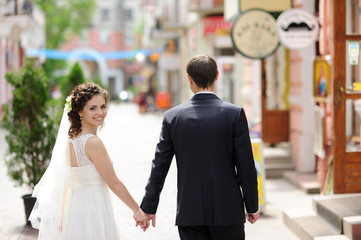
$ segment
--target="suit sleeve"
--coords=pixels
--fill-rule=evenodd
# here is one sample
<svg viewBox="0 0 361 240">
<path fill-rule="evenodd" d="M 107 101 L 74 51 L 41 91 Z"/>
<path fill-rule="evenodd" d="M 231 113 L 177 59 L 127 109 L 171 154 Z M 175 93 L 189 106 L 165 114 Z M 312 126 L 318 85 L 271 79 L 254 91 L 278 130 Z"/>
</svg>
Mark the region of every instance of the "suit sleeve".
<svg viewBox="0 0 361 240">
<path fill-rule="evenodd" d="M 249 133 L 247 120 L 243 109 L 241 109 L 238 116 L 237 123 L 235 130 L 234 144 L 235 150 L 235 163 L 238 177 L 240 185 L 242 189 L 243 196 L 246 209 L 248 213 L 256 213 L 258 210 L 258 195 L 257 172 L 255 166 L 250 138 Z"/>
<path fill-rule="evenodd" d="M 150 176 L 147 185 L 145 189 L 145 193 L 140 207 L 145 213 L 152 214 L 156 213 L 159 201 L 160 194 L 162 190 L 164 185 L 165 179 L 169 170 L 174 154 L 173 146 L 169 132 L 169 126 L 166 120 L 166 117 L 164 117 L 159 141 L 156 147 L 155 157 L 152 162 L 152 167 Z"/>
</svg>

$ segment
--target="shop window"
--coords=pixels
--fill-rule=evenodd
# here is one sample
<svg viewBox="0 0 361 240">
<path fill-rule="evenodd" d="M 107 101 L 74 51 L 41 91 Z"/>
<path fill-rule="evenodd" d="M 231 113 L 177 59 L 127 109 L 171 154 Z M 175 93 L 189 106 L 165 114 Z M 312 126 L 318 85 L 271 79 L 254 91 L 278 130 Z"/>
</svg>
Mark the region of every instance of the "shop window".
<svg viewBox="0 0 361 240">
<path fill-rule="evenodd" d="M 346 0 L 346 30 L 347 34 L 361 34 L 361 27 L 360 23 L 361 15 L 361 6 L 359 3 L 359 1 L 350 0 Z"/>
<path fill-rule="evenodd" d="M 100 14 L 100 20 L 106 22 L 104 21 L 109 21 L 109 9 L 104 9 L 106 8 L 99 10 L 101 11 Z"/>
<path fill-rule="evenodd" d="M 349 152 L 361 151 L 360 140 L 360 136 L 361 114 L 361 100 L 359 99 L 356 100 L 352 99 L 347 99 L 346 102 L 346 122 L 345 120 L 346 128 L 346 151 Z"/>
<path fill-rule="evenodd" d="M 10 50 L 6 52 L 5 57 L 5 61 L 6 59 L 5 63 L 7 71 L 15 70 L 14 69 L 14 63 L 15 59 L 14 56 L 14 52 Z"/>
<path fill-rule="evenodd" d="M 100 32 L 100 40 L 103 45 L 105 45 L 109 44 L 109 40 L 110 36 L 109 36 L 110 34 L 108 30 L 104 30 Z"/>
<path fill-rule="evenodd" d="M 360 129 L 361 123 L 361 99 L 357 98 L 358 99 L 346 99 L 346 118 L 345 122 L 346 136 L 346 151 L 348 152 L 361 151 L 360 135 L 361 133 Z M 346 48 L 347 46 L 346 57 L 346 82 L 344 91 L 348 94 L 357 94 L 361 93 L 361 77 L 360 70 L 361 72 L 360 61 L 360 47 L 361 41 L 347 41 Z"/>
<path fill-rule="evenodd" d="M 132 9 L 125 9 L 125 20 L 128 21 L 133 21 L 133 13 Z"/>
</svg>

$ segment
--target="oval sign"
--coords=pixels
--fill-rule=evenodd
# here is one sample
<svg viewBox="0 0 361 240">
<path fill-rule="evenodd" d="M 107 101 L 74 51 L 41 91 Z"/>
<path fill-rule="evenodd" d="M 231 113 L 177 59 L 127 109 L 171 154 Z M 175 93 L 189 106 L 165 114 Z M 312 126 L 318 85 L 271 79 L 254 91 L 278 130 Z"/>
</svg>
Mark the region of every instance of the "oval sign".
<svg viewBox="0 0 361 240">
<path fill-rule="evenodd" d="M 277 22 L 277 32 L 279 36 L 281 43 L 288 48 L 293 49 L 301 49 L 306 47 L 313 43 L 317 40 L 319 29 L 319 25 L 315 17 L 310 13 L 302 9 L 291 9 L 285 11 L 278 17 Z"/>
<path fill-rule="evenodd" d="M 238 17 L 234 22 L 232 26 L 231 32 L 231 36 L 233 44 L 236 50 L 244 56 L 249 58 L 256 59 L 261 59 L 273 54 L 279 45 L 279 41 L 276 28 L 276 21 L 274 17 L 270 14 L 265 11 L 257 9 L 253 9 L 245 12 Z"/>
</svg>

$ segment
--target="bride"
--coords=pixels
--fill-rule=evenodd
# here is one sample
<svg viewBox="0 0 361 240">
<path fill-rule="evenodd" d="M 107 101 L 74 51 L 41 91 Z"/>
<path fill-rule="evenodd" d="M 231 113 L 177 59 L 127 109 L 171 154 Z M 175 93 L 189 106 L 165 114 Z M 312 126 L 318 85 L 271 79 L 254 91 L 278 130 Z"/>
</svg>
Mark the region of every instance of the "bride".
<svg viewBox="0 0 361 240">
<path fill-rule="evenodd" d="M 97 136 L 98 127 L 103 125 L 107 112 L 108 92 L 93 83 L 85 83 L 77 86 L 68 97 L 49 167 L 38 184 L 34 189 L 33 196 L 38 199 L 29 218 L 33 227 L 39 229 L 38 239 L 63 239 L 67 240 L 72 239 L 97 240 L 101 239 L 108 240 L 119 239 L 108 188 L 112 190 L 120 200 L 124 202 L 133 212 L 136 223 L 145 231 L 149 224 L 146 216 L 132 197 L 123 183 L 118 179 L 113 168 L 112 163 L 102 142 Z"/>
</svg>

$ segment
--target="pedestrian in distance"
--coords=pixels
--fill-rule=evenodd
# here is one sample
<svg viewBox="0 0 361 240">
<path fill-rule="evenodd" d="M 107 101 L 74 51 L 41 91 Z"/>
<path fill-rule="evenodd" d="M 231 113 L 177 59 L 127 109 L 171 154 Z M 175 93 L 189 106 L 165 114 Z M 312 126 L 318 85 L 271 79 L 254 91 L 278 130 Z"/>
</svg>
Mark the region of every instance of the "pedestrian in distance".
<svg viewBox="0 0 361 240">
<path fill-rule="evenodd" d="M 189 101 L 165 112 L 159 141 L 157 145 L 150 175 L 141 205 L 141 209 L 146 213 L 155 228 L 156 213 L 163 185 L 174 155 L 176 156 L 178 187 L 176 222 L 181 240 L 245 240 L 244 224 L 247 219 L 251 223 L 255 223 L 259 217 L 257 174 L 253 157 L 247 121 L 243 108 L 223 101 L 215 95 L 215 83 L 218 78 L 219 74 L 215 60 L 206 55 L 197 55 L 190 60 L 186 69 L 190 87 L 194 95 Z"/>
<path fill-rule="evenodd" d="M 37 201 L 29 219 L 34 227 L 39 229 L 39 239 L 49 240 L 57 239 L 68 240 L 72 239 L 81 240 L 117 240 L 119 237 L 114 215 L 111 199 L 109 193 L 109 187 L 120 200 L 124 202 L 133 212 L 136 224 L 145 230 L 149 224 L 147 217 L 133 198 L 125 186 L 117 177 L 111 161 L 101 140 L 97 135 L 99 129 L 103 124 L 107 114 L 107 107 L 109 96 L 107 91 L 92 82 L 76 86 L 67 100 L 50 164 L 42 178 L 34 190 L 33 196 L 37 197 Z"/>
</svg>

